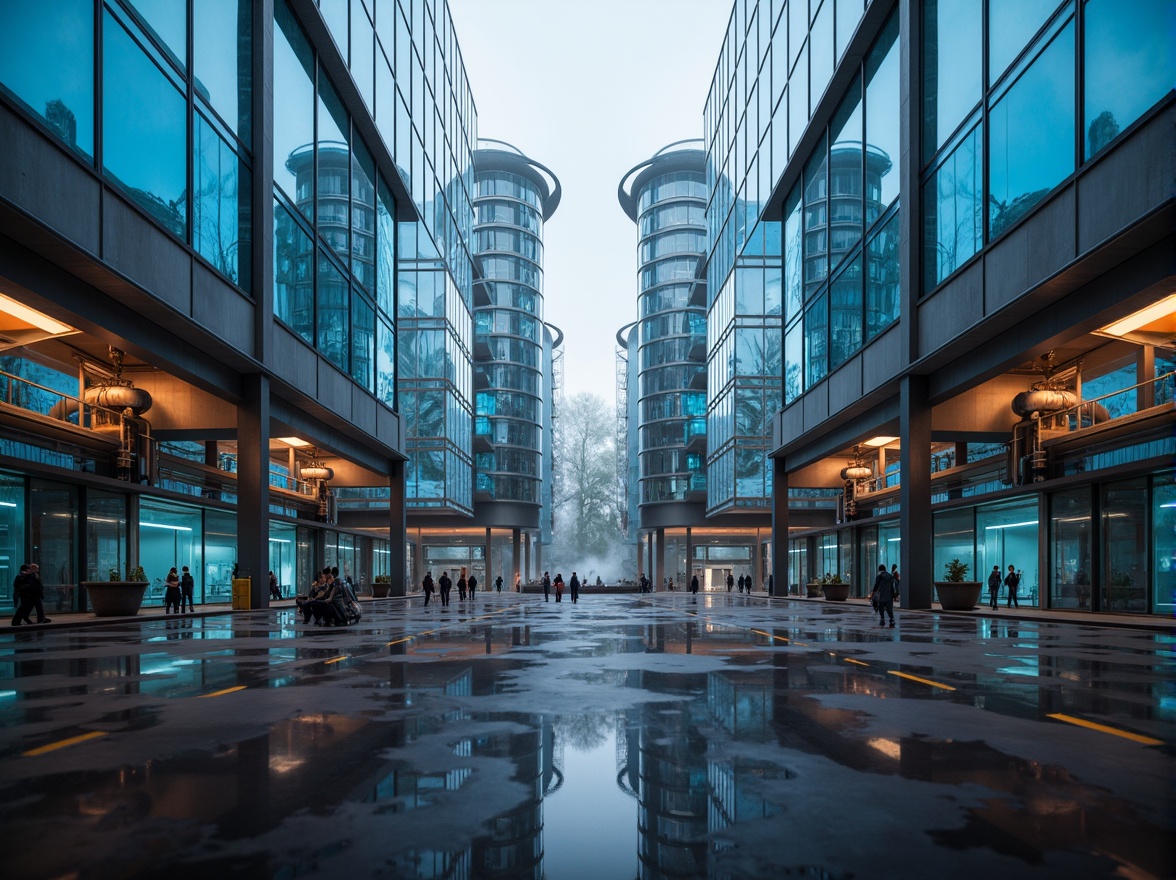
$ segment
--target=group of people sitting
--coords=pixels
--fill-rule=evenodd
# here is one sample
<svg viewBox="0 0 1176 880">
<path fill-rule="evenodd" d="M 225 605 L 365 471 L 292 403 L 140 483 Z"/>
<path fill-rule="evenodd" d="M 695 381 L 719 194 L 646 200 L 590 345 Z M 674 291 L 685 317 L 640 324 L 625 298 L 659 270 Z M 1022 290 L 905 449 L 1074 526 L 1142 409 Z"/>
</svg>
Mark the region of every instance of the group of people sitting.
<svg viewBox="0 0 1176 880">
<path fill-rule="evenodd" d="M 315 624 L 327 626 L 332 625 L 342 626 L 357 621 L 361 615 L 359 604 L 351 587 L 340 575 L 337 567 L 323 568 L 312 584 L 307 595 L 296 597 L 296 604 L 302 614 L 304 623 L 310 624 L 312 617 Z"/>
</svg>

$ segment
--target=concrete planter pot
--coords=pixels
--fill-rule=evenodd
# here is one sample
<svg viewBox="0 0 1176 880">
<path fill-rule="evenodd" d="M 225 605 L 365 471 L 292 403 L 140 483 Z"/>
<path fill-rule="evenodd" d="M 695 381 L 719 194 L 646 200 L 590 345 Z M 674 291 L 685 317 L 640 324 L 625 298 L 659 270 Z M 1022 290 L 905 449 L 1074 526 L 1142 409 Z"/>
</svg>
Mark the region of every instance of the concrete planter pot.
<svg viewBox="0 0 1176 880">
<path fill-rule="evenodd" d="M 823 585 L 824 597 L 826 601 L 835 601 L 842 602 L 847 600 L 849 595 L 851 585 L 847 583 L 839 584 L 835 583 Z"/>
<path fill-rule="evenodd" d="M 374 583 L 370 585 L 373 598 L 387 598 L 391 593 L 391 583 Z"/>
<path fill-rule="evenodd" d="M 815 582 L 806 583 L 806 596 L 809 598 L 820 598 L 822 595 L 822 584 Z"/>
<path fill-rule="evenodd" d="M 970 611 L 976 607 L 982 588 L 981 582 L 935 582 L 934 586 L 943 610 L 954 611 Z"/>
<path fill-rule="evenodd" d="M 139 611 L 148 585 L 147 581 L 92 581 L 82 582 L 81 586 L 85 589 L 89 604 L 96 617 L 136 616 Z"/>
</svg>

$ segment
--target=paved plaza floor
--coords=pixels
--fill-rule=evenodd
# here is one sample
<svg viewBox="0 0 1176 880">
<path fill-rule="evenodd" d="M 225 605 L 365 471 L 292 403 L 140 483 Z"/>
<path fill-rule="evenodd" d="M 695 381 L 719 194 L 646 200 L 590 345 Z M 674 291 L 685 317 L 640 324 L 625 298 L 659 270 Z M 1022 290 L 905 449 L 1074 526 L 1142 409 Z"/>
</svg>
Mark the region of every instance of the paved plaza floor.
<svg viewBox="0 0 1176 880">
<path fill-rule="evenodd" d="M 362 622 L 350 628 L 306 626 L 291 608 L 164 618 L 153 614 L 87 626 L 0 628 L 0 820 L 7 843 L 0 877 L 19 878 L 531 878 L 609 880 L 640 878 L 1171 878 L 1176 874 L 1173 781 L 1176 734 L 1176 681 L 1172 630 L 899 610 L 896 628 L 880 628 L 867 606 L 717 594 L 582 596 L 580 601 L 544 602 L 540 595 L 489 594 L 444 608 L 401 600 L 368 601 Z"/>
</svg>

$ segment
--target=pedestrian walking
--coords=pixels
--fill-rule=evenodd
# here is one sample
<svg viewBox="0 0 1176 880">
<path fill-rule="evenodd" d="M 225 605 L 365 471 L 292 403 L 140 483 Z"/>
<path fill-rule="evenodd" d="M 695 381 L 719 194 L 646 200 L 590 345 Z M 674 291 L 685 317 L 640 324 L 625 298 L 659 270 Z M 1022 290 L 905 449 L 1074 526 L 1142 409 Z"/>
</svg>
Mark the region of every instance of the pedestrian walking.
<svg viewBox="0 0 1176 880">
<path fill-rule="evenodd" d="M 176 567 L 171 567 L 165 578 L 165 601 L 166 613 L 179 612 L 181 604 L 182 596 L 180 588 L 180 580 Z"/>
<path fill-rule="evenodd" d="M 731 592 L 734 586 L 735 582 L 734 576 L 729 572 L 726 579 L 726 583 L 727 591 Z"/>
<path fill-rule="evenodd" d="M 280 584 L 274 572 L 271 569 L 268 573 L 268 583 L 270 598 L 273 599 L 281 599 L 282 597 Z"/>
<path fill-rule="evenodd" d="M 447 571 L 443 571 L 438 582 L 441 602 L 443 608 L 448 607 L 450 599 L 450 591 L 452 587 L 452 581 L 449 577 Z"/>
<path fill-rule="evenodd" d="M 570 597 L 573 604 L 577 603 L 581 584 L 579 578 L 578 580 L 577 572 L 573 571 L 569 583 Z"/>
<path fill-rule="evenodd" d="M 561 602 L 564 588 L 564 583 L 561 573 L 557 573 L 554 582 L 555 594 L 557 603 Z"/>
<path fill-rule="evenodd" d="M 890 573 L 893 580 L 896 593 L 898 595 L 901 591 L 901 579 L 897 564 L 893 564 Z"/>
<path fill-rule="evenodd" d="M 697 594 L 699 590 L 699 581 L 696 574 L 692 576 L 690 586 L 690 590 L 694 597 L 693 601 L 697 603 Z"/>
<path fill-rule="evenodd" d="M 552 582 L 548 571 L 544 571 L 542 582 L 545 602 L 550 601 L 550 595 Z"/>
<path fill-rule="evenodd" d="M 187 610 L 189 612 L 193 612 L 194 584 L 194 579 L 188 566 L 183 566 L 180 578 L 181 600 L 181 611 Z"/>
<path fill-rule="evenodd" d="M 886 618 L 889 614 L 889 625 L 892 629 L 895 625 L 894 612 L 894 600 L 898 594 L 897 586 L 893 577 L 886 569 L 885 564 L 880 564 L 878 570 L 871 595 L 880 617 L 880 626 L 886 626 Z"/>
<path fill-rule="evenodd" d="M 422 587 L 424 594 L 424 601 L 423 605 L 427 606 L 429 603 L 435 588 L 434 580 L 431 575 L 431 571 L 428 571 L 425 576 L 422 582 Z"/>
<path fill-rule="evenodd" d="M 476 589 L 478 582 L 476 576 L 471 573 L 471 574 L 468 580 L 468 594 L 471 601 L 474 599 Z"/>
<path fill-rule="evenodd" d="M 517 593 L 521 593 L 521 574 L 516 573 L 514 584 L 514 591 Z"/>
<path fill-rule="evenodd" d="M 460 571 L 457 586 L 459 594 L 459 600 L 463 602 L 466 598 L 468 582 L 466 576 L 466 568 L 463 566 Z"/>
<path fill-rule="evenodd" d="M 497 575 L 495 582 L 496 592 L 501 593 L 502 589 L 503 579 L 501 575 Z"/>
<path fill-rule="evenodd" d="M 987 582 L 989 592 L 991 609 L 996 610 L 998 607 L 998 595 L 1002 580 L 999 566 L 994 566 Z"/>
<path fill-rule="evenodd" d="M 1004 580 L 1005 585 L 1008 589 L 1008 595 L 1006 601 L 1006 607 L 1010 607 L 1019 608 L 1018 597 L 1018 589 L 1020 577 L 1011 563 L 1008 567 L 1008 573 Z"/>
</svg>

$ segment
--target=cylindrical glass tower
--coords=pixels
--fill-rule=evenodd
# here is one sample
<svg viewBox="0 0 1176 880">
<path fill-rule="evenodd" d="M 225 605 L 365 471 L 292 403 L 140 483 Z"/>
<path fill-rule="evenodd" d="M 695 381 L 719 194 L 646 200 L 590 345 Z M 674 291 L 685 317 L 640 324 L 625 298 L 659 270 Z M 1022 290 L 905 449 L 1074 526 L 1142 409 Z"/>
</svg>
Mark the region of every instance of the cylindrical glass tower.
<svg viewBox="0 0 1176 880">
<path fill-rule="evenodd" d="M 705 210 L 707 191 L 704 152 L 699 141 L 690 140 L 669 145 L 624 175 L 617 194 L 624 210 L 639 226 L 639 294 L 638 415 L 640 459 L 640 503 L 644 505 L 705 500 L 706 408 L 706 346 L 705 285 L 695 283 L 706 248 Z"/>
<path fill-rule="evenodd" d="M 542 499 L 544 433 L 551 428 L 544 417 L 544 352 L 542 242 L 543 223 L 556 211 L 561 195 L 559 181 L 550 171 L 509 144 L 482 138 L 474 155 L 475 187 L 474 253 L 482 274 L 475 286 L 475 502 L 511 502 L 535 506 L 535 522 L 500 523 L 531 529 L 538 525 L 537 511 Z"/>
</svg>

